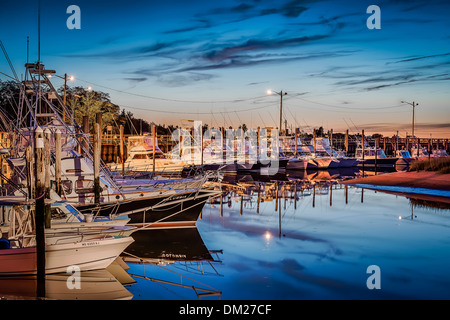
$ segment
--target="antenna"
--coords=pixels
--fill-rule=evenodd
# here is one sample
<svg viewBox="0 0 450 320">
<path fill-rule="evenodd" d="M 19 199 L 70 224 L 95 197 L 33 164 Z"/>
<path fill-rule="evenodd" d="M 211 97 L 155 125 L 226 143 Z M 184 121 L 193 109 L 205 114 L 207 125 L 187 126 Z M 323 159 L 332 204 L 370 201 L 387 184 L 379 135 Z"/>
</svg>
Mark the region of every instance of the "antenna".
<svg viewBox="0 0 450 320">
<path fill-rule="evenodd" d="M 29 62 L 29 36 L 27 36 L 27 65 Z"/>
<path fill-rule="evenodd" d="M 38 0 L 38 63 L 40 63 L 40 14 L 41 0 Z"/>
</svg>

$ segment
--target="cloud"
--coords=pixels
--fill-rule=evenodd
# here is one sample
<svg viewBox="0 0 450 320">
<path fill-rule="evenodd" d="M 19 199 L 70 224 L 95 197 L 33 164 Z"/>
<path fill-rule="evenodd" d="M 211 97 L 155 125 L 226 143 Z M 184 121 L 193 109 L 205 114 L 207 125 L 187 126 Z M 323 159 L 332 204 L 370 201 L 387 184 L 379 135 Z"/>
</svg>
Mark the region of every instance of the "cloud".
<svg viewBox="0 0 450 320">
<path fill-rule="evenodd" d="M 129 78 L 125 78 L 123 79 L 129 81 L 133 83 L 138 83 L 146 81 L 149 78 L 143 77 L 127 77 Z"/>
<path fill-rule="evenodd" d="M 305 36 L 298 37 L 294 37 L 283 39 L 251 39 L 247 40 L 243 43 L 218 49 L 211 50 L 204 55 L 204 58 L 214 61 L 215 60 L 222 60 L 226 59 L 235 54 L 241 51 L 251 51 L 273 49 L 277 49 L 287 47 L 294 46 L 324 39 L 330 36 L 328 33 L 323 35 Z"/>
<path fill-rule="evenodd" d="M 423 56 L 416 56 L 408 58 L 407 58 L 393 62 L 391 63 L 398 63 L 416 61 L 421 60 L 434 58 L 441 57 L 449 56 L 450 55 L 450 51 L 449 53 L 436 54 Z"/>
<path fill-rule="evenodd" d="M 129 48 L 117 50 L 118 49 L 112 49 L 105 51 L 90 53 L 74 53 L 66 54 L 65 57 L 76 58 L 94 58 L 105 59 L 103 58 L 126 60 L 137 59 L 141 59 L 151 57 L 160 54 L 164 53 L 168 53 L 168 49 L 172 49 L 177 46 L 182 44 L 183 42 L 179 40 L 175 41 L 169 42 L 159 42 L 136 46 Z"/>
</svg>

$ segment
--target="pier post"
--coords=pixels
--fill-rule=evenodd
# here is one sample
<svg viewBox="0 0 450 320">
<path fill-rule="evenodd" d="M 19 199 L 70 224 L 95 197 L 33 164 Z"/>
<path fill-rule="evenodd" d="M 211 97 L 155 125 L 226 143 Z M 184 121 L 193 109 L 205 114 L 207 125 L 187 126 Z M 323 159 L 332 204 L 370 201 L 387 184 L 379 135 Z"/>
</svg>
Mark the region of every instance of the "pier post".
<svg viewBox="0 0 450 320">
<path fill-rule="evenodd" d="M 61 138 L 61 132 L 58 128 L 55 133 L 55 180 L 56 192 L 60 197 L 62 193 L 61 180 L 61 153 L 62 149 Z"/>
<path fill-rule="evenodd" d="M 123 125 L 120 125 L 120 159 L 122 166 L 122 175 L 124 175 L 124 129 Z"/>
<path fill-rule="evenodd" d="M 396 153 L 397 153 L 399 145 L 399 138 L 398 131 L 397 129 L 396 140 L 396 145 L 395 149 Z"/>
<path fill-rule="evenodd" d="M 348 204 L 348 186 L 349 185 L 345 184 L 345 203 Z"/>
<path fill-rule="evenodd" d="M 420 143 L 420 138 L 417 138 L 417 150 L 416 154 L 418 158 L 419 156 L 420 153 L 419 152 L 421 148 Z M 413 156 L 412 154 L 411 156 Z"/>
<path fill-rule="evenodd" d="M 430 137 L 428 140 L 428 160 L 431 161 L 432 144 L 432 140 Z"/>
<path fill-rule="evenodd" d="M 51 141 L 50 143 L 51 136 L 51 132 L 47 127 L 44 131 L 44 154 L 43 158 L 44 174 L 44 187 L 45 199 L 50 199 L 50 157 L 51 151 L 50 153 Z M 50 205 L 45 205 L 45 228 L 51 228 L 51 210 Z"/>
<path fill-rule="evenodd" d="M 86 153 L 89 149 L 89 142 L 90 138 L 89 131 L 89 117 L 87 116 L 83 116 L 83 125 L 82 129 L 85 136 L 83 139 L 83 145 L 85 149 L 82 153 L 85 155 L 86 155 Z"/>
<path fill-rule="evenodd" d="M 332 186 L 332 182 L 330 182 L 330 208 L 332 205 L 332 188 L 333 190 Z"/>
<path fill-rule="evenodd" d="M 375 175 L 377 175 L 377 152 L 379 145 L 379 138 L 377 138 L 379 137 L 375 138 Z"/>
<path fill-rule="evenodd" d="M 364 136 L 364 128 L 362 131 L 361 145 L 362 143 L 362 166 L 363 176 L 364 178 L 364 172 L 365 166 L 364 162 L 365 160 L 365 156 L 364 139 L 365 139 Z"/>
<path fill-rule="evenodd" d="M 101 133 L 100 124 L 95 122 L 94 127 L 94 181 L 94 202 L 99 204 L 100 200 L 100 177 L 99 179 L 100 171 L 100 166 L 101 148 L 101 144 L 100 140 L 101 138 Z"/>
<path fill-rule="evenodd" d="M 314 155 L 316 152 L 316 131 L 314 127 L 313 132 L 313 141 Z"/>
<path fill-rule="evenodd" d="M 27 180 L 27 193 L 28 199 L 34 199 L 35 197 L 35 182 L 34 165 L 33 150 L 31 145 L 28 145 L 26 149 L 26 160 Z"/>
<path fill-rule="evenodd" d="M 36 177 L 35 181 L 36 185 L 35 188 L 36 192 L 35 201 L 35 222 L 36 244 L 36 256 L 37 278 L 37 293 L 38 297 L 45 297 L 45 224 L 44 226 L 45 218 L 45 189 L 44 154 L 44 140 L 42 128 L 37 127 L 35 131 L 35 171 Z"/>
<path fill-rule="evenodd" d="M 221 188 L 220 203 L 220 217 L 223 217 L 223 191 Z"/>
<path fill-rule="evenodd" d="M 257 208 L 256 213 L 259 214 L 260 200 L 260 192 L 261 186 L 262 185 L 258 184 L 258 191 L 257 204 Z"/>
<path fill-rule="evenodd" d="M 333 129 L 330 129 L 330 143 L 331 153 L 333 150 Z"/>
<path fill-rule="evenodd" d="M 240 201 L 240 214 L 242 217 L 243 213 L 243 194 L 241 194 Z"/>
<path fill-rule="evenodd" d="M 156 154 L 156 129 L 155 125 L 152 125 L 152 131 L 153 143 L 152 150 L 153 164 L 152 162 L 153 167 L 152 172 L 152 177 L 154 177 L 155 173 L 155 166 L 156 162 L 155 158 Z"/>
<path fill-rule="evenodd" d="M 275 191 L 276 192 L 275 199 L 275 210 L 277 213 L 278 209 L 278 182 L 276 182 L 276 186 Z"/>
<path fill-rule="evenodd" d="M 298 137 L 298 128 L 295 128 L 295 139 L 294 146 L 295 144 L 294 156 L 297 157 L 297 153 L 298 143 L 297 141 Z"/>
<path fill-rule="evenodd" d="M 346 155 L 348 156 L 347 154 L 349 150 L 349 131 L 350 130 L 346 129 L 345 140 L 345 145 Z"/>
<path fill-rule="evenodd" d="M 294 183 L 294 208 L 296 211 L 297 207 L 297 180 L 295 180 Z"/>
<path fill-rule="evenodd" d="M 316 188 L 316 184 L 314 184 L 313 187 L 313 197 L 312 206 L 314 209 L 315 205 L 315 195 L 316 191 L 315 193 Z"/>
</svg>

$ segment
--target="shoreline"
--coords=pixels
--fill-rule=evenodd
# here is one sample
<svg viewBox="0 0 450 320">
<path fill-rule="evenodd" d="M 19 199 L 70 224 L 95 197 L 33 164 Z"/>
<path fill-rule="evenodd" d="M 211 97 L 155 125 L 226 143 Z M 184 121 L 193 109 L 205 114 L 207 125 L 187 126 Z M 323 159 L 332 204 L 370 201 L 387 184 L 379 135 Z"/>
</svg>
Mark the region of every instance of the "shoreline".
<svg viewBox="0 0 450 320">
<path fill-rule="evenodd" d="M 384 186 L 404 187 L 413 188 L 419 188 L 450 191 L 450 174 L 439 174 L 434 172 L 424 171 L 417 172 L 396 172 L 380 174 L 379 175 L 359 178 L 343 181 L 342 183 L 351 185 L 356 184 Z"/>
<path fill-rule="evenodd" d="M 397 172 L 389 173 L 343 181 L 342 184 L 353 185 L 360 188 L 365 188 L 380 191 L 386 193 L 394 194 L 414 199 L 444 203 L 448 205 L 450 204 L 450 174 L 440 174 L 433 172 L 425 171 L 413 172 Z"/>
</svg>

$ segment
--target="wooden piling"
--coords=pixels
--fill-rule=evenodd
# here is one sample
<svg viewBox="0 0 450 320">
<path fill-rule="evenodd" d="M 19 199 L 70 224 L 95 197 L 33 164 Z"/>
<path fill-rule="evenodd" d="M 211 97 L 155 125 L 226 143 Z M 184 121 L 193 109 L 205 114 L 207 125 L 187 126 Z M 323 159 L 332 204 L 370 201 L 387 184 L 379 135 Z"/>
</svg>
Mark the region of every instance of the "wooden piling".
<svg viewBox="0 0 450 320">
<path fill-rule="evenodd" d="M 316 131 L 314 127 L 313 132 L 313 143 L 314 153 L 316 153 Z"/>
<path fill-rule="evenodd" d="M 35 225 L 36 247 L 37 286 L 37 293 L 38 297 L 45 297 L 45 223 L 45 181 L 44 158 L 44 140 L 42 128 L 37 127 L 35 131 L 35 185 L 36 194 L 35 201 Z"/>
<path fill-rule="evenodd" d="M 277 213 L 278 209 L 278 184 L 276 181 L 275 196 L 275 210 Z"/>
<path fill-rule="evenodd" d="M 333 129 L 330 129 L 330 138 L 329 136 L 330 143 L 330 147 L 332 151 L 333 149 Z"/>
<path fill-rule="evenodd" d="M 44 131 L 44 153 L 43 157 L 44 173 L 44 189 L 45 199 L 50 199 L 50 160 L 51 154 L 50 150 L 51 144 L 51 132 L 47 127 Z M 51 228 L 51 210 L 50 205 L 45 205 L 45 228 Z"/>
<path fill-rule="evenodd" d="M 223 192 L 221 189 L 220 202 L 220 217 L 223 217 Z"/>
<path fill-rule="evenodd" d="M 297 141 L 298 137 L 298 128 L 295 128 L 295 143 L 294 141 L 295 147 L 294 152 L 294 156 L 297 157 L 297 153 L 298 143 Z"/>
<path fill-rule="evenodd" d="M 378 158 L 377 152 L 379 144 L 379 138 L 377 138 L 379 137 L 375 138 L 375 165 L 374 163 L 375 167 L 375 176 L 377 173 L 377 156 Z"/>
<path fill-rule="evenodd" d="M 152 177 L 154 177 L 155 173 L 155 169 L 156 161 L 155 163 L 156 151 L 156 126 L 154 125 L 152 125 L 152 132 L 153 142 L 152 151 L 153 163 L 153 167 L 152 172 L 153 170 Z"/>
<path fill-rule="evenodd" d="M 329 201 L 330 208 L 332 205 L 332 192 L 333 188 L 332 187 L 332 183 L 330 183 L 330 203 Z"/>
<path fill-rule="evenodd" d="M 55 133 L 55 186 L 56 192 L 60 197 L 62 193 L 61 178 L 61 153 L 62 149 L 61 136 L 61 132 L 58 128 Z"/>
<path fill-rule="evenodd" d="M 28 187 L 27 193 L 28 199 L 34 199 L 35 197 L 35 182 L 34 163 L 33 150 L 31 144 L 27 146 L 26 151 L 26 160 L 27 180 L 27 189 Z"/>
<path fill-rule="evenodd" d="M 122 175 L 124 175 L 124 129 L 123 125 L 120 125 L 120 159 L 122 166 Z"/>
<path fill-rule="evenodd" d="M 314 209 L 315 205 L 315 197 L 316 191 L 315 193 L 316 186 L 314 183 L 313 188 L 313 197 L 312 206 Z"/>
<path fill-rule="evenodd" d="M 256 213 L 259 214 L 260 200 L 261 202 L 260 197 L 260 192 L 261 186 L 262 185 L 258 184 L 258 191 L 257 204 L 257 208 Z"/>
<path fill-rule="evenodd" d="M 348 185 L 345 185 L 344 190 L 345 188 L 345 203 L 348 204 Z"/>
<path fill-rule="evenodd" d="M 346 154 L 348 153 L 349 149 L 349 131 L 350 130 L 346 129 L 345 138 L 345 146 Z"/>
<path fill-rule="evenodd" d="M 362 166 L 363 178 L 364 176 L 364 168 L 365 170 L 364 165 L 365 156 L 364 139 L 365 139 L 364 136 L 364 128 L 362 131 L 361 145 L 362 143 Z"/>
<path fill-rule="evenodd" d="M 84 149 L 82 153 L 85 155 L 86 155 L 86 153 L 89 149 L 89 139 L 90 141 L 89 134 L 89 117 L 87 116 L 83 116 L 83 125 L 82 129 L 84 134 L 85 134 L 83 141 L 83 143 Z"/>
<path fill-rule="evenodd" d="M 240 214 L 242 217 L 243 213 L 243 194 L 241 194 L 240 201 Z"/>
<path fill-rule="evenodd" d="M 100 183 L 100 168 L 101 146 L 101 137 L 100 124 L 95 122 L 94 127 L 94 137 L 93 135 L 94 149 L 94 202 L 96 203 L 100 203 L 100 194 L 101 190 Z"/>
</svg>

